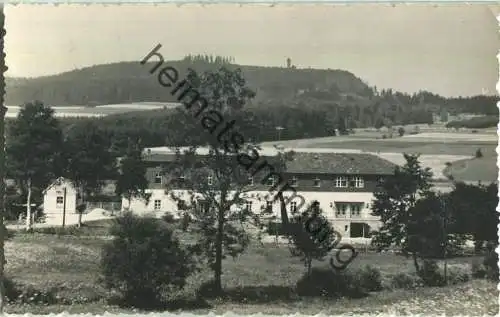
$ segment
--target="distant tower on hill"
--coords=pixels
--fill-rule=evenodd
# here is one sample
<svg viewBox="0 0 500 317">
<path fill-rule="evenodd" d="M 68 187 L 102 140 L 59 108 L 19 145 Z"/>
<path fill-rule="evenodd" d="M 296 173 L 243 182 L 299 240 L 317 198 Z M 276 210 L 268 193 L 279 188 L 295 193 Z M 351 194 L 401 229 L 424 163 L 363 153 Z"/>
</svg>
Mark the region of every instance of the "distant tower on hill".
<svg viewBox="0 0 500 317">
<path fill-rule="evenodd" d="M 291 62 L 291 58 L 288 57 L 286 61 L 287 63 L 287 68 L 291 68 L 292 65 L 291 64 L 292 60 Z"/>
</svg>

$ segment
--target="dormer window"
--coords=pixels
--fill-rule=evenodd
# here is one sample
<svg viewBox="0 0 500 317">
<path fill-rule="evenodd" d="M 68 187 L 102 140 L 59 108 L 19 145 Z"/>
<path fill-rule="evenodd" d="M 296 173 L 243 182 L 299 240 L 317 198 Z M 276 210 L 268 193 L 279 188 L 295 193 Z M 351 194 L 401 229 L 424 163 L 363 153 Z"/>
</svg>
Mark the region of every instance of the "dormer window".
<svg viewBox="0 0 500 317">
<path fill-rule="evenodd" d="M 356 176 L 358 177 L 354 177 L 352 181 L 353 181 L 353 187 L 360 188 L 364 188 L 364 179 L 362 177 Z"/>
<path fill-rule="evenodd" d="M 321 183 L 320 179 L 319 178 L 315 178 L 314 181 L 313 186 L 316 187 L 320 187 Z"/>
<path fill-rule="evenodd" d="M 161 172 L 157 172 L 155 173 L 154 182 L 156 184 L 162 184 L 162 176 Z"/>
<path fill-rule="evenodd" d="M 298 185 L 298 178 L 294 176 L 294 177 L 291 178 L 291 182 L 290 186 L 295 187 L 299 186 Z"/>
<path fill-rule="evenodd" d="M 335 179 L 335 187 L 342 188 L 348 187 L 347 186 L 347 178 L 343 176 L 340 176 Z"/>
</svg>

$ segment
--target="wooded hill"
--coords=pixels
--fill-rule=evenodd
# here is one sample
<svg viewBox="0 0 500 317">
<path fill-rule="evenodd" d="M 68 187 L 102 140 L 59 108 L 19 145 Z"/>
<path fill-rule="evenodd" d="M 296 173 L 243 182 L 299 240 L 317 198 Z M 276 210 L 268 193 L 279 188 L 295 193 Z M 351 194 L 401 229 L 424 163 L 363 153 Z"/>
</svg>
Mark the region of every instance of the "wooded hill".
<svg viewBox="0 0 500 317">
<path fill-rule="evenodd" d="M 46 103 L 60 106 L 119 103 L 146 101 L 175 101 L 169 90 L 161 87 L 158 83 L 156 75 L 152 75 L 148 72 L 156 63 L 149 63 L 143 66 L 138 62 L 122 62 L 111 64 L 94 66 L 75 70 L 55 75 L 30 79 L 8 78 L 6 103 L 12 105 L 21 104 L 30 100 L 42 100 Z M 229 67 L 241 68 L 250 87 L 256 92 L 258 97 L 257 101 L 272 99 L 288 100 L 305 91 L 315 90 L 365 96 L 370 94 L 371 89 L 357 77 L 346 71 L 334 70 L 299 69 L 272 67 L 244 66 L 225 64 Z M 183 77 L 189 67 L 201 72 L 219 66 L 222 62 L 208 62 L 188 57 L 181 61 L 168 62 L 169 65 L 177 69 Z"/>
<path fill-rule="evenodd" d="M 267 108 L 276 106 L 295 107 L 303 109 L 337 109 L 341 109 L 357 107 L 356 113 L 366 110 L 373 113 L 378 112 L 387 119 L 387 112 L 408 114 L 400 118 L 390 118 L 395 123 L 406 123 L 404 117 L 414 118 L 414 112 L 427 112 L 426 118 L 430 112 L 435 114 L 444 111 L 454 113 L 473 113 L 489 115 L 499 115 L 496 105 L 497 97 L 481 96 L 466 98 L 446 98 L 427 92 L 409 94 L 386 90 L 379 91 L 374 87 L 369 86 L 353 74 L 343 70 L 302 69 L 293 67 L 274 67 L 244 66 L 231 64 L 232 59 L 218 56 L 198 55 L 185 57 L 182 61 L 167 62 L 170 66 L 175 67 L 183 78 L 189 68 L 199 72 L 217 68 L 223 65 L 229 68 L 241 68 L 248 85 L 256 94 L 249 107 L 263 107 Z M 20 78 L 6 78 L 6 105 L 20 105 L 37 99 L 48 105 L 57 106 L 82 106 L 151 101 L 156 102 L 176 102 L 175 98 L 170 93 L 170 89 L 160 86 L 156 76 L 149 73 L 155 62 L 143 65 L 136 61 L 93 66 L 50 76 L 26 79 Z M 368 121 L 360 120 L 358 126 L 373 125 L 375 117 Z M 419 119 L 414 123 L 427 123 L 428 119 Z"/>
</svg>

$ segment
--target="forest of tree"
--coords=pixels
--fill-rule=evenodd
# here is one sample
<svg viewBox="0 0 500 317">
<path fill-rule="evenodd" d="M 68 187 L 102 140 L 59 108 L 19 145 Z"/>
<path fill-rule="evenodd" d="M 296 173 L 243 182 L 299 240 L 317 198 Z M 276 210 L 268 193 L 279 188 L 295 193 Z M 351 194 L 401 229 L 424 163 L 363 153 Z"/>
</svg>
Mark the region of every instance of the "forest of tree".
<svg viewBox="0 0 500 317">
<path fill-rule="evenodd" d="M 350 133 L 350 129 L 370 125 L 374 122 L 389 126 L 393 123 L 392 118 L 399 123 L 427 123 L 432 122 L 432 114 L 424 111 L 413 110 L 412 112 L 407 112 L 399 119 L 395 114 L 375 112 L 366 109 L 361 111 L 359 107 L 343 108 L 333 105 L 329 109 L 325 106 L 312 109 L 281 105 L 272 108 L 256 107 L 242 110 L 226 120 L 235 120 L 235 128 L 245 137 L 247 141 L 260 142 L 277 140 L 278 134 L 277 127 L 285 128 L 278 133 L 281 140 L 330 136 L 335 135 L 335 133 L 346 134 Z M 192 137 L 188 138 L 182 134 L 183 124 L 180 119 L 184 116 L 181 109 L 168 109 L 132 112 L 107 116 L 99 118 L 66 118 L 61 120 L 64 135 L 86 129 L 88 122 L 95 122 L 112 140 L 112 144 L 120 151 L 126 148 L 125 143 L 128 138 L 141 139 L 143 146 L 147 147 L 164 146 L 175 144 L 180 145 L 188 145 L 194 142 Z M 12 124 L 13 119 L 6 120 L 8 126 Z"/>
</svg>

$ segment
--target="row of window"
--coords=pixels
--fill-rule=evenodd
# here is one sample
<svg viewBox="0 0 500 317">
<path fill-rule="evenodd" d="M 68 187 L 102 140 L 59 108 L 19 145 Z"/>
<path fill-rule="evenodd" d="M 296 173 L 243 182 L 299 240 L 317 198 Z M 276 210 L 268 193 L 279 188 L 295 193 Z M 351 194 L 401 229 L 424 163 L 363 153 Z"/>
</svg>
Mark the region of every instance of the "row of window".
<svg viewBox="0 0 500 317">
<path fill-rule="evenodd" d="M 341 217 L 346 215 L 348 211 L 350 211 L 349 215 L 352 217 L 359 217 L 363 208 L 364 203 L 336 203 L 336 216 Z M 154 210 L 158 211 L 161 210 L 161 200 L 158 199 L 153 201 Z M 273 212 L 273 202 L 267 200 L 266 205 L 266 210 L 269 212 Z M 297 212 L 297 202 L 290 202 L 290 212 Z M 250 212 L 253 208 L 253 201 L 247 201 L 245 206 Z M 178 210 L 185 210 L 185 202 L 181 201 L 178 204 Z M 368 204 L 366 207 L 369 208 Z M 319 201 L 318 206 L 319 208 Z"/>
<path fill-rule="evenodd" d="M 364 179 L 358 176 L 349 178 L 345 176 L 340 176 L 335 179 L 335 187 L 340 188 L 354 187 L 355 188 L 364 188 Z M 157 184 L 162 184 L 162 180 L 163 180 L 161 172 L 157 172 L 155 175 L 154 182 Z M 292 177 L 291 182 L 288 184 L 293 187 L 297 187 L 299 184 L 299 179 L 296 177 Z M 271 186 L 271 187 L 276 185 L 276 181 L 275 177 L 271 177 L 267 180 L 266 185 Z M 313 187 L 321 187 L 321 179 L 316 177 L 313 181 Z M 207 178 L 207 185 L 213 185 L 213 177 L 209 175 Z M 249 185 L 254 185 L 253 177 L 250 176 L 248 180 Z M 181 176 L 180 179 L 184 179 Z"/>
</svg>

